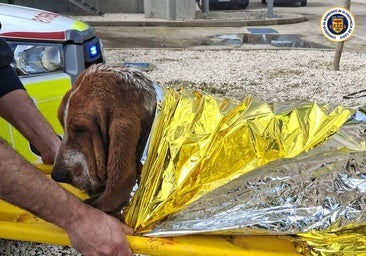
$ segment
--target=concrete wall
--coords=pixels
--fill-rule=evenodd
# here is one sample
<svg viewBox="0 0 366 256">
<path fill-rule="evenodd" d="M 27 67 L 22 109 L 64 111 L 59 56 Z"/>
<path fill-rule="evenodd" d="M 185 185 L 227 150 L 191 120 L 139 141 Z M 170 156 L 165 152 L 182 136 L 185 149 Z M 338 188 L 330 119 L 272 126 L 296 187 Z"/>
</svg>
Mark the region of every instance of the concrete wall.
<svg viewBox="0 0 366 256">
<path fill-rule="evenodd" d="M 144 0 L 144 13 L 146 18 L 160 18 L 172 20 L 179 19 L 194 19 L 196 11 L 196 0 Z"/>
<path fill-rule="evenodd" d="M 143 0 L 85 0 L 88 4 L 93 6 L 100 10 L 104 13 L 143 13 L 144 11 Z M 15 4 L 37 8 L 55 12 L 71 13 L 84 14 L 89 14 L 79 7 L 70 2 L 66 0 L 55 0 L 51 1 L 47 0 L 13 0 L 14 5 Z"/>
<path fill-rule="evenodd" d="M 181 19 L 195 19 L 196 9 L 196 0 L 84 0 L 90 5 L 105 13 L 144 13 L 146 18 L 161 18 L 170 20 Z M 45 0 L 12 0 L 11 2 L 15 4 L 46 10 L 58 13 L 83 14 L 89 14 L 89 13 L 67 0 L 55 0 L 51 1 Z"/>
<path fill-rule="evenodd" d="M 195 18 L 196 10 L 196 1 L 194 0 L 175 0 L 176 2 L 176 18 L 179 19 L 193 19 Z"/>
</svg>

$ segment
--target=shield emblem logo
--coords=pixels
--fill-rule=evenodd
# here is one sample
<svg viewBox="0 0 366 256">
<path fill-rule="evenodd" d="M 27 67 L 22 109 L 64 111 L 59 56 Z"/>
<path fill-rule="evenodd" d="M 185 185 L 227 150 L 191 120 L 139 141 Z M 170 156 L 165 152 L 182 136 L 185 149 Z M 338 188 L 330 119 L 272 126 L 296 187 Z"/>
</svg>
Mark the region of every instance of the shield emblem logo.
<svg viewBox="0 0 366 256">
<path fill-rule="evenodd" d="M 332 20 L 331 26 L 332 30 L 336 33 L 340 33 L 345 27 L 344 26 L 344 21 L 343 17 L 333 17 Z"/>
</svg>

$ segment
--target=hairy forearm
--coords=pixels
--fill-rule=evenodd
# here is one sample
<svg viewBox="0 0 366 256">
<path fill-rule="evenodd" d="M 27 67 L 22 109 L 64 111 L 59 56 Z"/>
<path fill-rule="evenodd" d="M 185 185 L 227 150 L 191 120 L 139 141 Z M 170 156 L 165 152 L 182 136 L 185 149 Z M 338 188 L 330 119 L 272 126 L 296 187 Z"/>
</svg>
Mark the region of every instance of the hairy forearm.
<svg viewBox="0 0 366 256">
<path fill-rule="evenodd" d="M 124 225 L 118 220 L 84 203 L 73 195 L 65 190 L 52 180 L 47 177 L 36 169 L 19 155 L 3 141 L 0 138 L 0 198 L 25 209 L 42 218 L 59 226 L 67 232 L 72 246 L 84 255 L 111 255 L 132 256 L 133 254 L 130 248 L 125 234 L 132 234 L 133 230 Z"/>
<path fill-rule="evenodd" d="M 71 225 L 73 218 L 78 218 L 78 214 L 81 214 L 83 210 L 83 204 L 74 196 L 62 188 L 56 183 L 40 172 L 29 163 L 23 159 L 12 149 L 4 142 L 0 140 L 0 198 L 13 204 L 21 207 L 46 220 L 54 223 L 65 229 L 70 229 L 69 225 Z M 62 210 L 54 211 L 55 206 Z"/>
<path fill-rule="evenodd" d="M 48 122 L 44 118 L 38 110 L 25 90 L 19 89 L 11 92 L 1 97 L 0 98 L 0 116 L 8 121 L 22 133 L 37 150 L 41 152 L 43 162 L 49 164 L 53 163 L 54 157 L 56 154 L 61 141 L 57 136 Z"/>
</svg>

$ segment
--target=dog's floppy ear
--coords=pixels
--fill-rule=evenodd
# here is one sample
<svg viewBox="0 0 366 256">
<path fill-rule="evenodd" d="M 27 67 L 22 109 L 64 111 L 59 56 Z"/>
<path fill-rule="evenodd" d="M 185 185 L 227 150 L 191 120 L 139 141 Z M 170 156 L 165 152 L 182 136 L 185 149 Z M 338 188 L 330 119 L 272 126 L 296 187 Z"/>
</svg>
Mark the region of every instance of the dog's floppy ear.
<svg viewBox="0 0 366 256">
<path fill-rule="evenodd" d="M 126 204 L 137 178 L 136 165 L 136 148 L 139 138 L 141 127 L 141 121 L 139 116 L 141 116 L 141 111 L 139 106 L 132 106 L 130 105 L 110 113 L 109 122 L 109 129 L 108 133 L 109 139 L 107 166 L 107 178 L 104 192 L 91 202 L 91 205 L 105 212 L 115 212 L 120 210 L 122 206 Z"/>
<path fill-rule="evenodd" d="M 80 86 L 81 82 L 84 78 L 84 77 L 86 70 L 80 73 L 80 74 L 76 79 L 73 84 L 72 88 L 65 93 L 59 106 L 58 109 L 57 118 L 58 116 L 59 121 L 64 128 L 64 115 L 67 105 L 69 98 L 71 94 L 76 88 Z"/>
<path fill-rule="evenodd" d="M 67 103 L 71 93 L 71 90 L 67 91 L 62 100 L 58 108 L 58 112 L 57 115 L 58 119 L 62 126 L 63 128 L 64 126 L 64 114 Z"/>
</svg>

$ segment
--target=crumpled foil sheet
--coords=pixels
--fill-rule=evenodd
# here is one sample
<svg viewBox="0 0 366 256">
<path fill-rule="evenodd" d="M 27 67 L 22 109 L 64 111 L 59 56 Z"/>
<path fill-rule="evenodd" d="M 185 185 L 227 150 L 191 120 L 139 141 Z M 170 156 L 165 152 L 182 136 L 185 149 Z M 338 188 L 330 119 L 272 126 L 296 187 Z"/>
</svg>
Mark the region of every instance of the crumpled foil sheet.
<svg viewBox="0 0 366 256">
<path fill-rule="evenodd" d="M 325 239 L 330 232 L 338 232 L 343 229 L 359 228 L 366 220 L 365 191 L 366 193 L 365 138 L 366 125 L 355 117 L 361 113 L 341 106 L 334 107 L 307 102 L 289 102 L 268 104 L 249 96 L 241 102 L 218 98 L 195 91 L 169 89 L 164 91 L 164 98 L 160 111 L 153 128 L 150 144 L 139 187 L 125 213 L 125 221 L 139 233 L 151 236 L 169 236 L 195 234 L 268 235 L 293 235 L 300 251 L 310 254 L 321 244 L 320 231 Z"/>
</svg>

